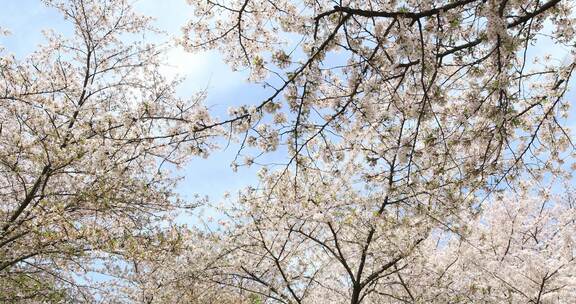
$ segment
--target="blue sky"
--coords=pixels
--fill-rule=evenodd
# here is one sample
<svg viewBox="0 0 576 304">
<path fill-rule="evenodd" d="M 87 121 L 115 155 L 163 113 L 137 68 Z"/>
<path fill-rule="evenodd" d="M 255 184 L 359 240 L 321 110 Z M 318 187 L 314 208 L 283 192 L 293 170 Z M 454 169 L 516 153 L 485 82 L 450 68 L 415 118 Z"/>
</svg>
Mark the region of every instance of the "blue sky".
<svg viewBox="0 0 576 304">
<path fill-rule="evenodd" d="M 224 117 L 227 109 L 230 105 L 253 104 L 264 97 L 267 92 L 260 86 L 246 83 L 247 71 L 233 72 L 221 59 L 217 52 L 206 52 L 195 54 L 188 53 L 179 48 L 173 48 L 168 52 L 167 61 L 169 65 L 164 72 L 171 75 L 180 75 L 187 78 L 177 91 L 183 97 L 190 96 L 202 89 L 208 89 L 208 97 L 206 101 L 216 116 Z M 9 29 L 13 35 L 0 38 L 0 44 L 18 57 L 24 57 L 36 48 L 43 40 L 41 30 L 51 28 L 64 34 L 71 33 L 70 27 L 54 9 L 47 8 L 38 0 L 0 0 L 0 27 Z M 257 167 L 239 169 L 238 173 L 232 173 L 230 166 L 239 146 L 232 144 L 227 150 L 214 152 L 207 160 L 198 158 L 191 161 L 177 174 L 185 177 L 178 187 L 178 192 L 186 198 L 192 198 L 192 194 L 207 195 L 213 200 L 218 200 L 225 191 L 233 192 L 247 185 L 255 184 Z M 156 26 L 173 35 L 180 35 L 180 29 L 192 15 L 192 10 L 185 0 L 140 0 L 134 2 L 136 9 L 146 15 L 154 17 Z M 562 58 L 566 50 L 550 48 L 546 43 L 541 43 L 532 50 L 533 54 L 545 52 L 553 53 L 555 57 Z M 570 101 L 576 95 L 572 91 L 568 96 Z M 159 38 L 164 41 L 169 41 L 170 37 Z M 573 122 L 568 125 L 576 126 Z"/>
</svg>

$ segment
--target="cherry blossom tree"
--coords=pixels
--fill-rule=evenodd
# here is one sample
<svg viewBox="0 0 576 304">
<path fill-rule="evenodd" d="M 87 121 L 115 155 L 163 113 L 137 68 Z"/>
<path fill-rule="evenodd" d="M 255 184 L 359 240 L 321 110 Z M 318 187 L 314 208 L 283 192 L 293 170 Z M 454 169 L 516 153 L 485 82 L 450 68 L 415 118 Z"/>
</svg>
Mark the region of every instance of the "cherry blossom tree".
<svg viewBox="0 0 576 304">
<path fill-rule="evenodd" d="M 543 151 L 556 155 L 572 144 L 558 121 L 567 114 L 568 105 L 563 98 L 573 69 L 574 22 L 569 1 L 406 1 L 349 1 L 338 3 L 330 1 L 259 1 L 247 0 L 211 1 L 189 1 L 196 15 L 185 28 L 181 43 L 190 50 L 218 49 L 234 68 L 248 68 L 253 81 L 263 83 L 271 93 L 267 99 L 230 110 L 230 119 L 219 123 L 229 123 L 233 132 L 241 134 L 242 152 L 250 153 L 245 147 L 257 147 L 266 152 L 275 151 L 281 144 L 291 153 L 287 163 L 297 170 L 301 167 L 323 167 L 319 160 L 364 158 L 368 166 L 358 173 L 380 185 L 392 173 L 397 188 L 404 184 L 410 188 L 464 187 L 471 191 L 488 186 L 487 191 L 518 175 L 518 168 L 530 170 L 537 175 L 546 162 Z M 566 56 L 559 58 L 534 53 L 539 42 L 566 49 Z M 249 155 L 242 164 L 250 165 L 256 160 Z"/>
<path fill-rule="evenodd" d="M 549 236 L 555 231 L 574 232 L 574 220 L 556 219 L 562 211 L 553 214 L 535 213 L 548 198 L 527 193 L 519 180 L 531 179 L 537 183 L 549 176 L 564 177 L 565 156 L 575 149 L 568 129 L 562 123 L 570 108 L 564 97 L 574 68 L 574 22 L 569 1 L 283 1 L 232 0 L 228 1 L 189 1 L 196 15 L 185 28 L 181 43 L 190 50 L 218 49 L 233 68 L 249 68 L 251 81 L 262 83 L 270 93 L 268 98 L 230 110 L 230 118 L 217 124 L 229 125 L 231 132 L 238 135 L 245 160 L 232 166 L 258 164 L 252 146 L 265 153 L 288 150 L 287 162 L 277 170 L 265 167 L 258 187 L 249 188 L 223 210 L 227 216 L 206 266 L 189 271 L 203 274 L 204 282 L 238 290 L 238 294 L 266 303 L 419 303 L 438 302 L 569 301 L 572 286 L 573 250 L 569 242 Z M 551 248 L 564 247 L 562 257 L 531 243 L 511 244 L 517 233 L 545 231 Z M 537 53 L 542 42 L 567 51 L 559 57 Z M 498 263 L 503 239 L 510 240 L 510 255 Z M 516 217 L 523 227 L 512 231 L 502 223 Z M 521 261 L 532 261 L 539 265 L 525 273 Z M 452 258 L 463 259 L 453 270 Z M 506 197 L 493 197 L 504 190 Z"/>
<path fill-rule="evenodd" d="M 278 180 L 279 173 L 263 176 L 263 190 L 247 189 L 226 213 L 231 215 L 223 242 L 230 245 L 218 251 L 209 276 L 224 286 L 234 286 L 248 294 L 281 303 L 382 303 L 378 293 L 388 284 L 387 277 L 395 276 L 406 264 L 411 254 L 428 236 L 436 223 L 429 220 L 433 212 L 421 205 L 415 208 L 394 199 L 392 195 L 379 191 L 358 190 L 352 181 L 344 177 L 324 176 L 318 172 L 301 173 L 297 179 L 287 175 Z M 297 182 L 299 191 L 294 190 Z"/>
<path fill-rule="evenodd" d="M 576 225 L 574 198 L 574 190 L 569 184 L 557 183 L 561 190 L 555 190 L 549 186 L 543 187 L 529 181 L 520 182 L 517 193 L 498 194 L 487 206 L 485 214 L 469 222 L 469 232 L 463 237 L 446 234 L 438 234 L 435 239 L 443 242 L 431 242 L 421 249 L 418 266 L 425 270 L 412 273 L 412 292 L 420 301 L 429 302 L 538 303 L 569 303 L 575 297 L 576 283 L 574 279 L 574 269 L 576 265 L 575 237 Z"/>
<path fill-rule="evenodd" d="M 0 302 L 11 302 L 30 300 L 42 302 L 90 301 L 93 292 L 89 289 L 90 271 L 110 270 L 115 258 L 129 261 L 140 259 L 173 246 L 177 240 L 167 237 L 163 231 L 173 209 L 188 206 L 176 196 L 173 189 L 175 179 L 168 174 L 167 165 L 179 165 L 192 156 L 206 156 L 213 147 L 209 139 L 218 133 L 216 128 L 208 128 L 212 123 L 200 95 L 187 100 L 176 97 L 174 90 L 179 80 L 168 80 L 158 72 L 163 59 L 165 47 L 148 43 L 144 38 L 157 32 L 150 24 L 150 19 L 135 13 L 127 0 L 76 0 L 72 1 L 44 1 L 46 5 L 59 10 L 73 30 L 71 37 L 48 31 L 45 44 L 25 59 L 18 59 L 4 51 L 0 58 Z"/>
<path fill-rule="evenodd" d="M 561 175 L 552 182 L 520 181 L 513 190 L 499 192 L 483 202 L 482 212 L 459 212 L 458 217 L 445 226 L 439 220 L 441 216 L 428 206 L 412 207 L 406 203 L 392 201 L 386 194 L 359 189 L 354 183 L 342 177 L 321 176 L 320 172 L 308 171 L 296 178 L 286 175 L 279 179 L 280 172 L 261 174 L 261 188 L 248 188 L 221 209 L 226 217 L 219 222 L 219 229 L 210 228 L 184 236 L 183 247 L 179 254 L 159 263 L 152 263 L 146 276 L 153 286 L 141 286 L 159 303 L 175 297 L 200 303 L 226 303 L 231 300 L 236 303 L 508 303 L 570 303 L 576 286 L 573 275 L 576 262 L 574 249 L 576 226 L 573 191 L 570 185 L 570 174 Z M 381 211 L 376 209 L 383 200 L 388 203 Z M 294 192 L 294 182 L 301 183 L 298 192 Z"/>
</svg>

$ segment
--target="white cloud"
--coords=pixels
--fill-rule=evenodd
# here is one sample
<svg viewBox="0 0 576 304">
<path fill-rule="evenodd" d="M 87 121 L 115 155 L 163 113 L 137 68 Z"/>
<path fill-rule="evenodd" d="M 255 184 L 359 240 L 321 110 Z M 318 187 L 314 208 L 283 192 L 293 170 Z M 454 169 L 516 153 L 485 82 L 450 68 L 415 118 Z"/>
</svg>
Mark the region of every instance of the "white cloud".
<svg viewBox="0 0 576 304">
<path fill-rule="evenodd" d="M 246 75 L 240 72 L 233 72 L 228 65 L 223 62 L 220 55 L 216 52 L 201 52 L 193 53 L 185 51 L 182 47 L 177 46 L 169 50 L 166 55 L 166 66 L 161 67 L 161 73 L 168 77 L 183 77 L 186 79 L 180 88 L 188 92 L 206 89 L 213 91 L 224 92 L 245 84 Z"/>
</svg>

